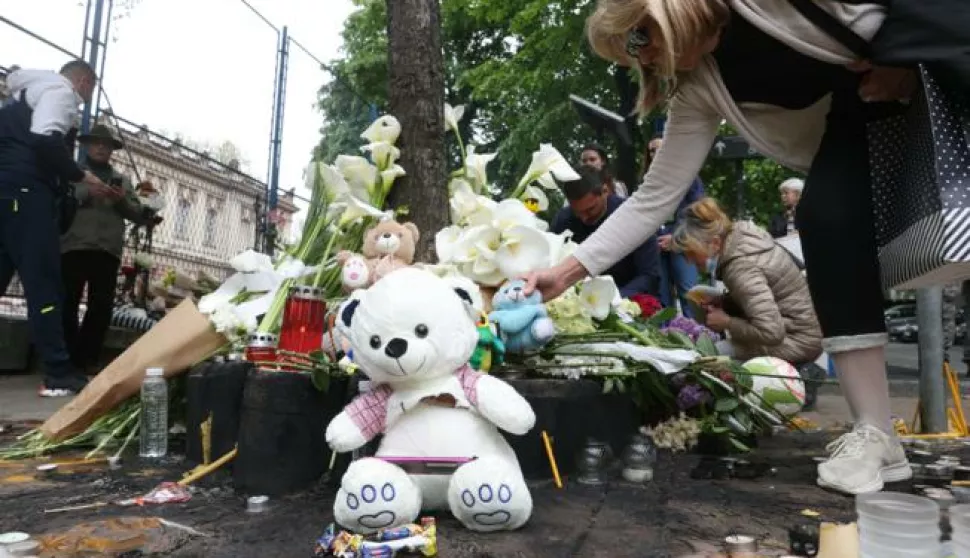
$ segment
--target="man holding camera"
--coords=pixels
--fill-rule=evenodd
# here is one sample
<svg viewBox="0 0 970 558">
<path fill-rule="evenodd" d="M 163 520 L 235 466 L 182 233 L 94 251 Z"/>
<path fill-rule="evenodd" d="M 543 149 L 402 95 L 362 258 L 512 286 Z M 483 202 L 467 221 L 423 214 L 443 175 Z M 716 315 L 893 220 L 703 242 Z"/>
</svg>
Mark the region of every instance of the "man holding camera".
<svg viewBox="0 0 970 558">
<path fill-rule="evenodd" d="M 43 396 L 67 396 L 81 391 L 88 380 L 72 365 L 64 340 L 59 238 L 61 225 L 70 215 L 58 209 L 69 207 L 67 194 L 61 184 L 72 182 L 84 184 L 89 196 L 114 197 L 114 191 L 94 174 L 79 168 L 68 145 L 82 103 L 90 101 L 98 79 L 91 66 L 79 59 L 64 65 L 58 72 L 17 68 L 5 80 L 11 96 L 0 110 L 0 287 L 5 291 L 14 273 L 18 273 L 25 292 L 31 335 L 44 367 L 44 380 L 39 394 Z"/>
<path fill-rule="evenodd" d="M 112 316 L 125 236 L 125 220 L 140 225 L 153 225 L 161 220 L 153 211 L 143 206 L 131 182 L 113 168 L 110 162 L 114 152 L 123 147 L 121 140 L 115 137 L 106 125 L 96 124 L 88 134 L 78 136 L 78 142 L 86 148 L 86 159 L 82 166 L 115 190 L 112 197 L 92 196 L 84 184 L 75 184 L 75 193 L 79 206 L 73 224 L 61 238 L 62 267 L 65 296 L 64 311 L 64 332 L 72 362 L 79 369 L 90 373 L 97 363 Z M 85 287 L 87 287 L 87 309 L 79 328 L 79 307 Z M 149 183 L 143 183 L 139 188 L 147 188 Z"/>
</svg>

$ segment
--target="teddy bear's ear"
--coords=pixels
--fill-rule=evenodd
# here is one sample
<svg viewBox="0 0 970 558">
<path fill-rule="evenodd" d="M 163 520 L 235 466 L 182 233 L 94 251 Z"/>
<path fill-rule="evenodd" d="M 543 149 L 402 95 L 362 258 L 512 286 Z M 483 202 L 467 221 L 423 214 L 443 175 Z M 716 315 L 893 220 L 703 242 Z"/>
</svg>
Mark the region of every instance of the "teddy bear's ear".
<svg viewBox="0 0 970 558">
<path fill-rule="evenodd" d="M 468 291 L 463 288 L 459 287 L 455 287 L 454 290 L 459 297 L 465 303 L 471 305 L 473 304 L 473 300 L 471 296 Z"/>
<path fill-rule="evenodd" d="M 418 242 L 420 238 L 420 232 L 417 226 L 412 222 L 406 222 L 401 225 L 410 232 L 414 243 Z"/>
<path fill-rule="evenodd" d="M 353 299 L 346 302 L 341 310 L 340 317 L 342 323 L 346 328 L 350 328 L 353 317 L 360 303 L 360 299 Z"/>
<path fill-rule="evenodd" d="M 480 311 L 476 309 L 474 300 L 471 295 L 466 289 L 459 286 L 460 287 L 453 287 L 454 291 L 461 300 L 467 315 L 473 323 L 476 322 Z"/>
</svg>

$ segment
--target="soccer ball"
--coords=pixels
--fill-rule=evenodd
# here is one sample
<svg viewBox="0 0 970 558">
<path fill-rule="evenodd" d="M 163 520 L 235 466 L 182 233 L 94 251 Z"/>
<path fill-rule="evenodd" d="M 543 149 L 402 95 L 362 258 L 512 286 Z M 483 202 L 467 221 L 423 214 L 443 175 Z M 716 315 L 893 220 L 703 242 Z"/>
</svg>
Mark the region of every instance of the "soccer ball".
<svg viewBox="0 0 970 558">
<path fill-rule="evenodd" d="M 743 367 L 752 374 L 751 378 L 753 382 L 752 390 L 760 399 L 751 394 L 747 396 L 754 403 L 763 405 L 767 402 L 780 412 L 786 415 L 793 415 L 799 412 L 805 403 L 806 395 L 805 384 L 796 368 L 786 361 L 773 357 L 757 357 L 744 363 Z"/>
</svg>

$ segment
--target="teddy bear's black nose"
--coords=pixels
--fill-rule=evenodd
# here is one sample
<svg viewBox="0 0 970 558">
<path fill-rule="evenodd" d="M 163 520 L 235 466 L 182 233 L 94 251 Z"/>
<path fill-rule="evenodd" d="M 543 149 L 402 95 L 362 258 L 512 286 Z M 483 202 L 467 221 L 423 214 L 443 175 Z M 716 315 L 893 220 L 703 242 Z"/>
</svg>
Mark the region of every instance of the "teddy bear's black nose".
<svg viewBox="0 0 970 558">
<path fill-rule="evenodd" d="M 392 234 L 388 233 L 384 233 L 383 235 L 382 233 L 382 238 L 386 239 L 390 239 L 392 236 Z"/>
<path fill-rule="evenodd" d="M 399 358 L 407 352 L 408 345 L 406 340 L 399 338 L 392 338 L 387 344 L 385 348 L 385 354 L 391 358 Z"/>
</svg>

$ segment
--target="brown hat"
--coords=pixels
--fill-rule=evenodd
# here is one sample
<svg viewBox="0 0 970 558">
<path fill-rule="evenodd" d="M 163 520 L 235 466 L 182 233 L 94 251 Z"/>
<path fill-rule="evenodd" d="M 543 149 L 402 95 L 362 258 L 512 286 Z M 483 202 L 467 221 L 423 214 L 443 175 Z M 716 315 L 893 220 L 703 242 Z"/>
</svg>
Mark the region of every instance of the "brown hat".
<svg viewBox="0 0 970 558">
<path fill-rule="evenodd" d="M 109 142 L 113 149 L 121 149 L 123 145 L 122 141 L 113 135 L 109 128 L 102 124 L 96 124 L 91 129 L 89 133 L 80 135 L 78 136 L 77 141 L 83 144 L 96 140 L 100 140 Z"/>
</svg>

